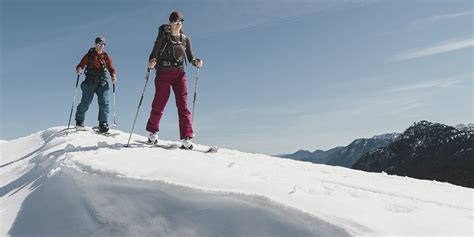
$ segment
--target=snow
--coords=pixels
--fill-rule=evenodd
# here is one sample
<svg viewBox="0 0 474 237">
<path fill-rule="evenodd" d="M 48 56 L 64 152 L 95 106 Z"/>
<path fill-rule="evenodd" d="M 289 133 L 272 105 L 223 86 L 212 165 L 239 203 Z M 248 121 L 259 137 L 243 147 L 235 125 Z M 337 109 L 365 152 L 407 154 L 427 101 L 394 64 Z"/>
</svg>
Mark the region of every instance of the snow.
<svg viewBox="0 0 474 237">
<path fill-rule="evenodd" d="M 457 129 L 463 131 L 474 131 L 474 124 L 472 123 L 468 123 L 470 124 L 460 124 L 453 126 Z"/>
<path fill-rule="evenodd" d="M 327 227 L 321 235 L 333 233 L 343 237 L 345 232 L 352 236 L 430 235 L 457 236 L 472 236 L 474 232 L 474 190 L 450 184 L 388 175 L 384 173 L 370 173 L 343 168 L 276 158 L 260 154 L 252 154 L 221 148 L 217 154 L 207 154 L 189 151 L 159 149 L 137 144 L 125 149 L 129 134 L 119 131 L 120 135 L 113 138 L 82 132 L 66 135 L 61 130 L 65 127 L 54 127 L 23 138 L 0 143 L 2 154 L 0 163 L 0 236 L 6 236 L 20 229 L 24 231 L 34 227 L 35 220 L 45 218 L 49 225 L 58 225 L 58 230 L 64 225 L 51 220 L 60 220 L 81 223 L 78 231 L 95 230 L 97 235 L 104 235 L 103 229 L 97 233 L 97 224 L 89 220 L 99 219 L 99 223 L 115 223 L 119 226 L 136 226 L 136 223 L 119 213 L 123 206 L 129 211 L 136 207 L 133 201 L 143 202 L 149 194 L 158 196 L 157 185 L 172 185 L 173 188 L 159 186 L 159 188 L 173 190 L 186 187 L 202 192 L 197 199 L 218 205 L 216 195 L 223 195 L 234 202 L 252 203 L 266 211 L 265 216 L 276 218 L 281 222 L 280 215 L 269 211 L 282 209 L 295 210 L 291 212 L 304 223 L 310 222 Z M 67 213 L 53 207 L 49 219 L 45 210 L 39 215 L 27 208 L 36 205 L 48 206 L 51 202 L 58 202 L 59 206 L 72 207 Z M 195 233 L 200 230 L 216 229 L 220 226 L 202 222 L 202 226 L 195 226 L 174 233 Z M 143 206 L 137 205 L 136 218 L 144 218 L 143 213 L 151 218 L 159 214 L 142 211 Z M 159 230 L 142 228 L 140 234 L 147 235 Z M 92 206 L 94 218 L 90 218 L 85 206 Z M 129 191 L 125 192 L 115 186 L 126 183 Z M 146 138 L 135 134 L 131 139 L 146 140 Z M 254 228 L 247 233 L 261 233 L 261 229 Z M 221 209 L 237 210 L 225 204 Z M 165 207 L 176 212 L 179 208 L 170 209 L 175 203 Z M 212 232 L 199 232 L 203 235 L 212 236 Z M 120 233 L 139 233 L 135 230 Z M 242 220 L 235 219 L 237 223 L 244 224 Z M 166 222 L 169 229 L 173 223 Z M 250 215 L 256 222 L 256 215 Z M 201 144 L 197 148 L 206 149 Z M 71 220 L 71 215 L 78 217 Z M 113 198 L 120 195 L 124 198 Z"/>
<path fill-rule="evenodd" d="M 373 136 L 372 139 L 391 139 L 393 140 L 400 136 L 400 134 L 398 133 L 385 133 L 387 134 L 377 135 Z"/>
</svg>

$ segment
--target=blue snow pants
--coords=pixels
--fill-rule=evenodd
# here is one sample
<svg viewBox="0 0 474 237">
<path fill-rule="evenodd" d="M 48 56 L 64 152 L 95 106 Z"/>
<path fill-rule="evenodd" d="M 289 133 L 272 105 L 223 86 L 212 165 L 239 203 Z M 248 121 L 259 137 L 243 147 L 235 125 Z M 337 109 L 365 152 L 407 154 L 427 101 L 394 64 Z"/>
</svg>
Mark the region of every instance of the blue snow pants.
<svg viewBox="0 0 474 237">
<path fill-rule="evenodd" d="M 85 118 L 85 114 L 89 107 L 93 99 L 94 94 L 97 94 L 99 108 L 98 121 L 101 122 L 108 122 L 109 106 L 109 97 L 108 99 L 109 84 L 106 79 L 106 77 L 100 76 L 91 75 L 87 75 L 85 80 L 81 84 L 82 96 L 81 101 L 77 107 L 75 118 L 76 122 L 84 122 Z"/>
</svg>

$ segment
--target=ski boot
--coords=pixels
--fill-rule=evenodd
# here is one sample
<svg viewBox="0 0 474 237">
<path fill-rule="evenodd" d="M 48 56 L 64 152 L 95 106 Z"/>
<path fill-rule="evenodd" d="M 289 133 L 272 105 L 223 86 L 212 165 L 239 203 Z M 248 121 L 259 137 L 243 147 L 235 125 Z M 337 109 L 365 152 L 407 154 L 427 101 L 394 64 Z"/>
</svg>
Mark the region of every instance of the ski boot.
<svg viewBox="0 0 474 237">
<path fill-rule="evenodd" d="M 76 125 L 75 127 L 77 131 L 84 131 L 86 130 L 84 126 L 84 122 L 82 121 L 76 121 Z"/>
<path fill-rule="evenodd" d="M 191 141 L 192 138 L 190 137 L 186 137 L 185 139 L 181 140 L 181 147 L 179 148 L 186 150 L 192 150 L 193 148 L 193 143 Z"/>
<path fill-rule="evenodd" d="M 100 122 L 99 125 L 99 132 L 102 133 L 107 133 L 109 131 L 109 127 L 107 123 L 108 122 Z"/>
<path fill-rule="evenodd" d="M 155 133 L 150 132 L 148 136 L 148 140 L 147 143 L 152 144 L 157 144 L 158 142 L 158 135 L 155 131 Z"/>
</svg>

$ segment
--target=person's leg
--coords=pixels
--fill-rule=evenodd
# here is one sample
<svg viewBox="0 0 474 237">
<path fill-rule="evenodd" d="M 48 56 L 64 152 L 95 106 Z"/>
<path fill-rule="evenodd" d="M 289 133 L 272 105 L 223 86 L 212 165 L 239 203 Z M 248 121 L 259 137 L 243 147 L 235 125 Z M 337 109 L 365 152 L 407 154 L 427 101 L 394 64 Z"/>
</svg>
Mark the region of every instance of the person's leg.
<svg viewBox="0 0 474 237">
<path fill-rule="evenodd" d="M 193 133 L 191 112 L 189 111 L 187 101 L 187 82 L 185 72 L 180 70 L 175 70 L 175 74 L 177 78 L 173 82 L 173 90 L 175 95 L 177 110 L 178 108 L 179 123 L 180 135 L 180 139 L 191 138 L 194 136 Z"/>
<path fill-rule="evenodd" d="M 103 123 L 107 123 L 108 121 L 109 107 L 109 98 L 108 94 L 109 88 L 109 83 L 105 80 L 99 80 L 98 84 L 95 91 L 97 95 L 98 99 L 99 110 L 98 117 L 98 121 Z"/>
<path fill-rule="evenodd" d="M 168 71 L 169 70 L 158 70 L 155 80 L 155 93 L 154 98 L 152 104 L 152 109 L 150 113 L 150 116 L 147 123 L 146 130 L 152 133 L 159 131 L 159 124 L 169 97 L 170 93 L 170 88 L 172 77 Z"/>
<path fill-rule="evenodd" d="M 86 80 L 82 82 L 80 86 L 82 91 L 82 94 L 81 101 L 78 105 L 76 111 L 75 117 L 76 123 L 84 123 L 85 118 L 85 114 L 88 109 L 90 104 L 92 101 L 95 90 L 95 87 L 93 81 L 91 80 L 86 79 Z"/>
</svg>

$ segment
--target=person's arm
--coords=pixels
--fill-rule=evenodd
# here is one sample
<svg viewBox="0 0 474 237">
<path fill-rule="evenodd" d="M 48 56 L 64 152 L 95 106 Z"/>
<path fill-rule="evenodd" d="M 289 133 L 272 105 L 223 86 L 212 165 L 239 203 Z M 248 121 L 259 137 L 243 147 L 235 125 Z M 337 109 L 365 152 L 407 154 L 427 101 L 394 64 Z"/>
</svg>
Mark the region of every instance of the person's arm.
<svg viewBox="0 0 474 237">
<path fill-rule="evenodd" d="M 76 67 L 76 71 L 77 75 L 79 75 L 87 64 L 88 62 L 88 54 L 85 54 L 78 65 Z"/>
<path fill-rule="evenodd" d="M 155 65 L 159 57 L 160 52 L 159 52 L 165 40 L 165 37 L 164 32 L 160 31 L 155 41 L 154 46 L 151 53 L 150 52 L 149 60 L 149 64 L 148 68 L 154 68 Z"/>
<path fill-rule="evenodd" d="M 107 69 L 108 69 L 112 79 L 112 81 L 115 85 L 116 77 L 116 71 L 114 66 L 113 65 L 112 59 L 109 54 L 107 54 L 107 58 L 106 63 Z"/>
<path fill-rule="evenodd" d="M 186 37 L 186 48 L 185 52 L 189 62 L 192 63 L 194 60 L 194 55 L 192 51 L 192 47 L 191 40 L 189 37 Z"/>
<path fill-rule="evenodd" d="M 189 62 L 193 64 L 192 65 L 198 68 L 202 67 L 204 61 L 198 58 L 194 58 L 194 53 L 193 55 L 192 48 L 191 39 L 188 37 L 186 37 L 186 55 L 188 59 Z"/>
</svg>

